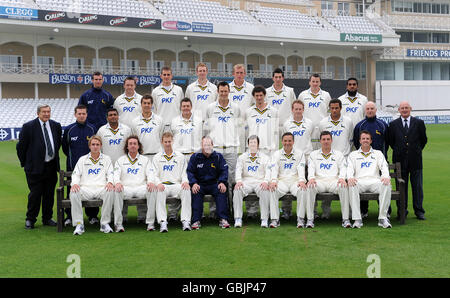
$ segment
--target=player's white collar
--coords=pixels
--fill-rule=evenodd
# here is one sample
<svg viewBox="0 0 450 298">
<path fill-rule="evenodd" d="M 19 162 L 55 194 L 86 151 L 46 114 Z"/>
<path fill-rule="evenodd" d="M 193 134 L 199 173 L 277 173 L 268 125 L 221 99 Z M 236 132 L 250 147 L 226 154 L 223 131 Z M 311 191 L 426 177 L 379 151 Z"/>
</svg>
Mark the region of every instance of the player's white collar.
<svg viewBox="0 0 450 298">
<path fill-rule="evenodd" d="M 166 89 L 164 90 L 171 91 L 173 89 L 174 83 L 173 85 L 172 81 L 169 87 L 169 89 L 167 89 L 167 87 L 163 85 L 163 83 L 160 84 L 161 89 Z"/>
<path fill-rule="evenodd" d="M 217 99 L 216 103 L 216 107 L 218 107 L 224 109 L 228 109 L 231 105 L 231 100 L 228 100 L 228 105 L 225 107 L 221 106 L 219 102 L 219 99 Z"/>
<path fill-rule="evenodd" d="M 358 150 L 358 152 L 360 152 L 364 154 L 366 154 L 362 151 L 362 147 L 361 146 Z M 371 145 L 369 152 L 367 153 L 373 153 L 373 148 Z"/>
<path fill-rule="evenodd" d="M 137 99 L 135 98 L 137 97 L 136 94 L 137 96 L 136 90 L 133 95 L 130 97 L 127 96 L 125 92 L 122 94 L 123 98 Z"/>
<path fill-rule="evenodd" d="M 242 85 L 240 86 L 239 86 L 236 84 L 234 78 L 230 85 L 235 86 L 240 88 L 244 87 L 245 88 L 247 83 L 244 79 L 244 81 Z"/>
<path fill-rule="evenodd" d="M 119 121 L 118 124 L 118 126 L 116 130 L 121 130 L 123 126 L 122 125 Z M 107 129 L 114 130 L 110 125 L 110 123 L 107 123 L 106 126 Z"/>
<path fill-rule="evenodd" d="M 343 119 L 343 115 L 341 114 L 339 119 L 336 121 L 331 118 L 331 115 L 328 116 L 328 121 L 331 122 L 332 121 L 337 122 L 341 122 Z"/>
<path fill-rule="evenodd" d="M 274 92 L 285 92 L 286 90 L 286 86 L 283 82 L 282 87 L 280 90 L 281 91 L 277 91 L 274 86 L 274 85 L 273 83 L 271 87 Z"/>
<path fill-rule="evenodd" d="M 248 157 L 251 158 L 260 157 L 260 150 L 258 150 L 255 155 L 254 157 L 251 155 L 250 151 L 246 151 L 248 152 Z"/>
<path fill-rule="evenodd" d="M 332 150 L 331 148 L 330 153 L 327 153 L 333 155 L 335 154 L 335 153 L 333 149 Z M 322 150 L 322 148 L 320 148 L 319 151 L 322 155 L 325 155 Z"/>
<path fill-rule="evenodd" d="M 138 152 L 135 158 L 133 160 L 131 157 L 129 153 L 127 155 L 129 160 L 133 162 L 133 163 L 138 160 L 139 160 L 140 156 L 140 155 Z"/>
<path fill-rule="evenodd" d="M 201 85 L 198 79 L 195 81 L 195 85 L 198 86 L 205 87 L 209 87 L 210 83 L 208 79 L 206 81 L 205 85 Z"/>
<path fill-rule="evenodd" d="M 309 94 L 320 95 L 322 95 L 322 90 L 323 89 L 319 88 L 319 92 L 316 94 L 312 93 L 311 88 L 309 88 L 308 91 Z"/>
<path fill-rule="evenodd" d="M 103 159 L 103 154 L 101 151 L 99 156 L 98 159 L 94 159 L 91 154 L 91 152 L 89 152 L 88 155 L 88 159 L 93 160 L 91 161 L 96 161 L 95 163 L 102 159 Z"/>
<path fill-rule="evenodd" d="M 361 96 L 359 92 L 358 91 L 354 97 L 353 95 L 353 97 L 348 94 L 348 90 L 345 95 L 346 99 L 347 97 L 350 98 L 355 99 L 356 98 L 360 98 L 360 96 Z"/>
</svg>

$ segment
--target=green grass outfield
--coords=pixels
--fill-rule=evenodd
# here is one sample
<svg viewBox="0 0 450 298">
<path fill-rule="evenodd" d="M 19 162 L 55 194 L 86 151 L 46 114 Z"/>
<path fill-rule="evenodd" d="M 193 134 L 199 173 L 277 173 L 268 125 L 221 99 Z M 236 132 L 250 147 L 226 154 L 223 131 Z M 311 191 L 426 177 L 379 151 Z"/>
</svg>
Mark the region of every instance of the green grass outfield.
<svg viewBox="0 0 450 298">
<path fill-rule="evenodd" d="M 341 228 L 339 202 L 333 202 L 333 216 L 329 221 L 316 220 L 316 228 L 311 230 L 297 229 L 295 217 L 288 222 L 282 220 L 279 229 L 261 229 L 258 221 L 244 222 L 244 228 L 221 230 L 215 222 L 205 222 L 200 230 L 187 232 L 181 231 L 181 224 L 170 224 L 168 233 L 147 232 L 144 225 L 129 224 L 125 233 L 103 234 L 95 227 L 87 225 L 85 234 L 77 237 L 72 235 L 73 228 L 66 228 L 63 233 L 57 233 L 55 228 L 42 226 L 40 216 L 34 230 L 25 230 L 24 225 L 28 191 L 23 170 L 17 160 L 14 142 L 0 142 L 0 277 L 66 277 L 66 271 L 69 265 L 66 261 L 68 255 L 76 254 L 81 257 L 81 277 L 251 277 L 259 278 L 280 277 L 365 277 L 368 266 L 367 258 L 371 253 L 380 256 L 381 277 L 450 277 L 450 154 L 450 125 L 427 125 L 428 141 L 424 154 L 424 180 L 426 221 L 418 221 L 413 214 L 411 198 L 407 225 L 400 226 L 396 219 L 392 219 L 393 229 L 384 230 L 377 226 L 377 202 L 370 202 L 369 216 L 361 230 Z M 136 209 L 131 206 L 129 220 L 135 223 Z M 396 204 L 392 202 L 393 216 L 397 212 Z"/>
</svg>

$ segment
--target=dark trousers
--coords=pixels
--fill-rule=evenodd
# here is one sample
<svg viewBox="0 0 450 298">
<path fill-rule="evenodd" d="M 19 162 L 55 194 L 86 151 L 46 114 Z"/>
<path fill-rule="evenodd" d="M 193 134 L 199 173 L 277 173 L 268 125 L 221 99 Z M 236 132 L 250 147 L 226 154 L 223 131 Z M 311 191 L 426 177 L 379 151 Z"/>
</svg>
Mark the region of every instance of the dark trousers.
<svg viewBox="0 0 450 298">
<path fill-rule="evenodd" d="M 216 213 L 219 219 L 224 219 L 229 220 L 228 209 L 228 187 L 226 193 L 221 193 L 218 188 L 218 184 L 213 184 L 211 185 L 200 185 L 200 191 L 196 194 L 191 193 L 192 205 L 192 209 L 193 217 L 192 222 L 200 221 L 202 217 L 203 211 L 203 197 L 208 194 L 213 196 L 215 198 L 216 206 Z"/>
<path fill-rule="evenodd" d="M 53 214 L 54 196 L 57 179 L 57 174 L 56 161 L 54 160 L 44 164 L 44 173 L 38 175 L 25 173 L 29 190 L 27 210 L 26 219 L 34 223 L 36 222 L 39 211 L 42 202 L 42 221 L 45 222 L 51 219 Z"/>
<path fill-rule="evenodd" d="M 405 206 L 406 212 L 407 215 L 408 199 L 408 184 L 410 179 L 412 192 L 413 206 L 414 212 L 416 216 L 425 214 L 425 210 L 423 208 L 423 169 L 415 170 L 409 170 L 405 166 L 406 170 L 403 170 L 403 164 L 402 166 L 402 179 L 404 179 L 406 186 L 406 202 Z M 398 200 L 397 202 L 397 208 L 398 206 Z"/>
</svg>

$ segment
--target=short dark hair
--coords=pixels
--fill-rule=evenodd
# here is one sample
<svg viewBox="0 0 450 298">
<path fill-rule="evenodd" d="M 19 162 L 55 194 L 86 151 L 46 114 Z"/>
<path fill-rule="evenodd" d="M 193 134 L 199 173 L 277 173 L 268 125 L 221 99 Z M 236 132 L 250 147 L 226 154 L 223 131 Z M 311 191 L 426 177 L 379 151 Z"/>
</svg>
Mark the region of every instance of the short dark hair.
<svg viewBox="0 0 450 298">
<path fill-rule="evenodd" d="M 115 113 L 119 114 L 117 109 L 112 107 L 110 108 L 108 108 L 107 111 L 106 115 L 107 115 L 111 112 L 117 112 Z"/>
<path fill-rule="evenodd" d="M 218 90 L 220 86 L 224 87 L 223 86 L 229 87 L 228 88 L 230 91 L 230 86 L 229 85 L 226 81 L 221 81 L 223 82 L 219 82 L 217 86 L 217 88 Z"/>
<path fill-rule="evenodd" d="M 347 83 L 346 83 L 348 86 L 348 82 L 351 81 L 355 81 L 358 86 L 358 80 L 356 78 L 352 77 L 351 77 L 347 79 Z"/>
<path fill-rule="evenodd" d="M 167 66 L 163 66 L 161 69 L 161 73 L 162 75 L 163 71 L 170 71 L 172 74 L 172 70 L 171 67 Z"/>
<path fill-rule="evenodd" d="M 153 104 L 153 98 L 151 94 L 144 94 L 141 99 L 141 105 L 144 99 L 149 99 L 151 100 L 151 104 Z"/>
<path fill-rule="evenodd" d="M 79 110 L 85 109 L 87 112 L 87 107 L 85 105 L 79 104 L 81 105 L 77 105 L 74 109 L 74 113 L 78 112 L 76 111 Z"/>
<path fill-rule="evenodd" d="M 124 85 L 126 81 L 131 80 L 136 84 L 134 85 L 137 85 L 136 78 L 131 76 L 127 76 L 124 80 Z"/>
<path fill-rule="evenodd" d="M 321 136 L 328 135 L 329 135 L 331 139 L 332 137 L 332 135 L 330 131 L 322 131 L 320 134 L 319 140 L 323 137 Z"/>
<path fill-rule="evenodd" d="M 125 154 L 127 154 L 129 153 L 128 146 L 128 141 L 131 139 L 136 139 L 138 142 L 139 147 L 138 152 L 140 154 L 144 153 L 143 152 L 143 146 L 139 139 L 139 137 L 135 135 L 130 135 L 126 140 L 125 142 L 124 149 Z"/>
<path fill-rule="evenodd" d="M 291 136 L 294 140 L 294 135 L 290 132 L 286 132 L 282 135 L 282 139 L 281 137 L 282 141 L 284 137 L 287 136 Z"/>
<path fill-rule="evenodd" d="M 367 130 L 362 130 L 361 132 L 360 130 L 359 137 L 360 139 L 362 134 L 366 134 L 370 135 L 372 141 L 373 137 L 372 139 L 372 134 Z"/>
<path fill-rule="evenodd" d="M 312 74 L 309 79 L 310 82 L 313 77 L 318 78 L 321 80 L 321 78 L 319 74 L 315 73 L 316 74 Z"/>
<path fill-rule="evenodd" d="M 92 78 L 95 76 L 103 76 L 101 72 L 100 71 L 96 71 L 92 74 Z"/>
<path fill-rule="evenodd" d="M 342 108 L 342 103 L 339 99 L 335 98 L 335 99 L 330 100 L 329 105 L 330 108 L 331 104 L 335 104 L 335 103 L 339 104 L 339 107 Z"/>
<path fill-rule="evenodd" d="M 277 68 L 272 72 L 272 76 L 273 78 L 276 73 L 280 73 L 284 79 L 284 73 L 282 69 L 281 68 Z"/>
<path fill-rule="evenodd" d="M 258 85 L 254 87 L 252 91 L 252 96 L 256 95 L 255 94 L 255 93 L 259 93 L 261 92 L 265 95 L 266 95 L 266 91 L 264 87 L 262 85 Z"/>
<path fill-rule="evenodd" d="M 189 102 L 192 108 L 192 101 L 187 97 L 186 97 L 182 99 L 180 103 L 180 109 L 182 104 L 184 102 Z"/>
</svg>

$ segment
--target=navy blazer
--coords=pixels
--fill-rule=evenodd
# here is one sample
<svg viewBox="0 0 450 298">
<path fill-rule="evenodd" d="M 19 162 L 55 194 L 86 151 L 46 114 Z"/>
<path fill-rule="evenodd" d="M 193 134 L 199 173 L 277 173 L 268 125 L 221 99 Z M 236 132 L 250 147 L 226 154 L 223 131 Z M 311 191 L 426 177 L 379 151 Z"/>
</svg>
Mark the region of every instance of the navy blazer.
<svg viewBox="0 0 450 298">
<path fill-rule="evenodd" d="M 390 122 L 389 127 L 389 146 L 393 149 L 392 158 L 392 163 L 401 162 L 402 168 L 407 166 L 411 170 L 419 170 L 423 168 L 422 155 L 422 151 L 427 143 L 426 128 L 423 120 L 411 116 L 410 121 L 410 126 L 407 132 L 405 131 L 403 122 L 401 117 Z"/>
<path fill-rule="evenodd" d="M 46 149 L 43 132 L 38 118 L 37 118 L 24 124 L 19 135 L 19 141 L 16 146 L 17 154 L 21 165 L 27 174 L 42 174 L 44 171 Z M 59 150 L 61 145 L 62 129 L 61 124 L 53 120 L 49 120 L 51 130 L 54 144 L 55 159 L 58 172 L 60 168 L 59 159 Z"/>
</svg>

